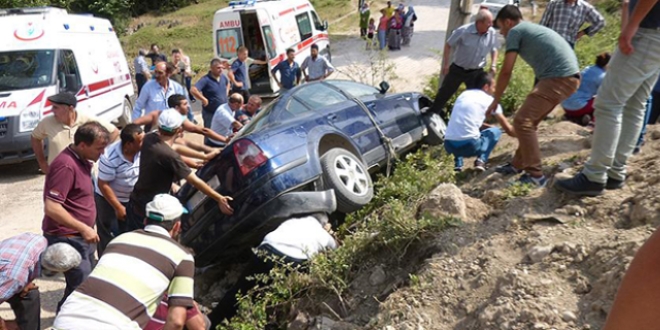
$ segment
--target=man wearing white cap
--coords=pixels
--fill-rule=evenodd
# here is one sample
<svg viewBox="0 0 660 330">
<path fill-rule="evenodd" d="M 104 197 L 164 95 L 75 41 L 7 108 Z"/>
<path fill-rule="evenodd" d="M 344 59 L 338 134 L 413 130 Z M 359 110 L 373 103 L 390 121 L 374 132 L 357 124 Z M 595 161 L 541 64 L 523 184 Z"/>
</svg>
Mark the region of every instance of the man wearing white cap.
<svg viewBox="0 0 660 330">
<path fill-rule="evenodd" d="M 146 328 L 166 292 L 167 293 L 168 315 L 163 329 L 182 329 L 187 323 L 187 311 L 196 307 L 193 300 L 194 288 L 194 260 L 192 255 L 176 241 L 180 231 L 180 215 L 186 211 L 175 197 L 165 194 L 158 194 L 146 206 L 146 228 L 121 235 L 110 242 L 94 271 L 90 275 L 70 296 L 62 307 L 54 322 L 54 328 L 65 330 L 114 329 L 129 330 Z M 197 315 L 199 323 L 203 326 L 205 322 L 201 315 Z"/>
<path fill-rule="evenodd" d="M 144 212 L 146 204 L 159 194 L 170 193 L 172 184 L 176 180 L 184 179 L 204 194 L 217 201 L 220 211 L 225 214 L 232 214 L 233 210 L 229 204 L 231 197 L 222 196 L 195 175 L 182 159 L 172 148 L 175 139 L 183 130 L 182 126 L 184 119 L 179 112 L 173 109 L 162 111 L 158 119 L 158 130 L 150 133 L 145 136 L 141 150 L 140 163 L 140 171 L 137 182 L 131 195 L 127 208 L 126 225 L 128 231 L 143 228 L 145 216 Z"/>
<path fill-rule="evenodd" d="M 15 321 L 5 321 L 0 317 L 0 329 L 15 329 L 14 324 L 21 330 L 40 330 L 40 297 L 38 288 L 33 282 L 41 273 L 41 267 L 56 272 L 64 272 L 79 265 L 81 261 L 81 254 L 70 245 L 65 243 L 57 243 L 47 247 L 47 239 L 39 234 L 25 233 L 0 241 L 0 277 L 0 305 L 4 302 L 9 303 L 16 317 Z"/>
</svg>

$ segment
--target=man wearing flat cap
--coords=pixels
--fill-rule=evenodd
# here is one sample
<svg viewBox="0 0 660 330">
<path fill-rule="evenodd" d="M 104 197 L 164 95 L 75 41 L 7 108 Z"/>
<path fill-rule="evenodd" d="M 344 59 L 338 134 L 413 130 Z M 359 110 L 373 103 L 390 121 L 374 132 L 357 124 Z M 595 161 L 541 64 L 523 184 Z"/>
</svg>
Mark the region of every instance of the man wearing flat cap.
<svg viewBox="0 0 660 330">
<path fill-rule="evenodd" d="M 50 165 L 58 154 L 73 142 L 73 137 L 78 127 L 88 122 L 96 121 L 102 124 L 111 134 L 110 141 L 114 141 L 118 136 L 119 132 L 115 126 L 104 120 L 76 111 L 77 100 L 75 95 L 65 92 L 60 93 L 47 98 L 52 105 L 52 110 L 53 116 L 48 116 L 42 119 L 32 133 L 31 138 L 32 147 L 40 168 L 44 175 L 48 173 Z M 47 161 L 44 152 L 44 140 L 48 138 L 48 156 Z"/>
<path fill-rule="evenodd" d="M 194 290 L 194 260 L 192 255 L 176 241 L 181 228 L 180 217 L 186 211 L 176 197 L 166 194 L 158 194 L 145 207 L 146 228 L 120 235 L 111 241 L 95 269 L 81 286 L 67 299 L 54 322 L 54 328 L 71 330 L 110 329 L 138 330 L 146 327 L 166 293 L 168 308 L 164 329 L 182 329 L 187 323 L 187 312 L 196 308 L 193 300 Z M 203 317 L 197 313 L 197 321 L 203 325 Z"/>
<path fill-rule="evenodd" d="M 43 236 L 31 233 L 23 233 L 0 242 L 0 260 L 2 260 L 2 267 L 0 267 L 0 305 L 4 302 L 9 303 L 15 315 L 15 321 L 5 321 L 0 317 L 0 330 L 10 329 L 31 330 L 40 330 L 40 297 L 38 288 L 33 282 L 41 273 L 42 267 L 55 272 L 63 272 L 77 266 L 81 260 L 80 254 L 70 245 L 63 243 L 54 244 L 47 248 L 47 241 Z"/>
</svg>

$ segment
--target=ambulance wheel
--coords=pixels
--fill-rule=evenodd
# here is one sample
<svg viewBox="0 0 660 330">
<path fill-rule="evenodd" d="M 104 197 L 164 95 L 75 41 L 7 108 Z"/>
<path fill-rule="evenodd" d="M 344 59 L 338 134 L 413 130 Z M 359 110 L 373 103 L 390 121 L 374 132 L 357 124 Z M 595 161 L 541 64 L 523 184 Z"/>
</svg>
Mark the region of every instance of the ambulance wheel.
<svg viewBox="0 0 660 330">
<path fill-rule="evenodd" d="M 124 127 L 130 123 L 131 123 L 132 119 L 132 114 L 133 108 L 131 102 L 126 98 L 125 98 L 123 103 L 121 116 L 118 119 L 118 125 L 123 128 Z"/>
</svg>

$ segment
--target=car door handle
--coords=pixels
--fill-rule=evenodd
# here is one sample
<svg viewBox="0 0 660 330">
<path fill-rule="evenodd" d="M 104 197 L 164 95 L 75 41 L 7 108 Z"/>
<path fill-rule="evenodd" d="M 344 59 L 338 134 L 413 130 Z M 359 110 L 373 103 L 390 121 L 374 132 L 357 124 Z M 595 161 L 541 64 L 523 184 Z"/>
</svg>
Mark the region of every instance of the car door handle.
<svg viewBox="0 0 660 330">
<path fill-rule="evenodd" d="M 328 115 L 326 118 L 331 121 L 333 121 L 337 119 L 337 115 L 335 114 L 330 114 L 332 115 Z"/>
</svg>

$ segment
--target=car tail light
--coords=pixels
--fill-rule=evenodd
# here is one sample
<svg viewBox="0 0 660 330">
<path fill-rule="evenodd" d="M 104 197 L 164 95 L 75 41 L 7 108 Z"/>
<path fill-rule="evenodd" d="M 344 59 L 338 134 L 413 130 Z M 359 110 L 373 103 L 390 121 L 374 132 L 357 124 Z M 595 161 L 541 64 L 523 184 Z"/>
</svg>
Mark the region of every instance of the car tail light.
<svg viewBox="0 0 660 330">
<path fill-rule="evenodd" d="M 268 159 L 266 155 L 262 151 L 255 143 L 247 139 L 243 139 L 235 142 L 233 146 L 233 150 L 240 169 L 243 176 L 248 175 L 251 171 L 265 163 Z"/>
</svg>

